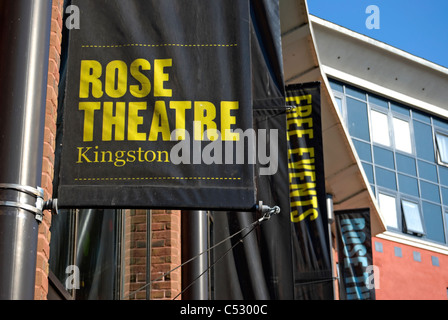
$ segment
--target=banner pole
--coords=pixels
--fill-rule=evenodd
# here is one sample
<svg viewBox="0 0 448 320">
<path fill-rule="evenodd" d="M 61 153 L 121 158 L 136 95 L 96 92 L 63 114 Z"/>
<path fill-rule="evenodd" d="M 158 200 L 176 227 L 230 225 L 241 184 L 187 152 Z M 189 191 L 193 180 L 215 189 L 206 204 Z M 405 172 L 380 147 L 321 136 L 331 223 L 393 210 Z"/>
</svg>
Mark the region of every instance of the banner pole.
<svg viewBox="0 0 448 320">
<path fill-rule="evenodd" d="M 38 187 L 41 182 L 41 175 L 47 82 L 52 0 L 0 0 L 0 48 L 0 93 L 1 97 L 0 116 L 2 123 L 0 127 L 0 162 L 2 166 L 0 173 L 0 252 L 0 299 L 13 300 L 30 300 L 34 299 L 38 229 L 39 222 L 42 218 L 43 198 L 43 190 Z"/>
<path fill-rule="evenodd" d="M 208 248 L 208 226 L 207 211 L 186 210 L 181 212 L 181 221 L 182 257 L 182 262 L 186 261 L 199 254 L 205 252 Z M 197 280 L 195 279 L 206 270 L 208 265 L 208 253 L 204 253 L 190 263 L 182 267 L 182 288 L 185 288 L 194 282 L 182 295 L 182 300 L 209 300 L 208 283 L 208 271 Z"/>
<path fill-rule="evenodd" d="M 330 250 L 331 270 L 332 274 L 333 282 L 333 299 L 336 300 L 337 294 L 337 286 L 335 285 L 335 281 L 337 284 L 337 275 L 335 271 L 334 259 L 332 250 L 333 246 L 332 235 L 332 225 L 334 221 L 333 200 L 333 195 L 331 194 L 327 194 L 326 196 L 327 206 L 328 222 L 329 244 Z"/>
</svg>

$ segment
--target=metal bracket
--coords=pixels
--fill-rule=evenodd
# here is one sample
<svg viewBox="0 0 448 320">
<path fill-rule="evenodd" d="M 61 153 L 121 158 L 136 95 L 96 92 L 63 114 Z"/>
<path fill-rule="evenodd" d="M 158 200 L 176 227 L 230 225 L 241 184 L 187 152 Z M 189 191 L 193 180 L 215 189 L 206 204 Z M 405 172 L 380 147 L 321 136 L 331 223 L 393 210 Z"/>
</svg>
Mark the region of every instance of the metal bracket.
<svg viewBox="0 0 448 320">
<path fill-rule="evenodd" d="M 59 212 L 58 203 L 58 199 L 50 199 L 46 201 L 45 201 L 43 205 L 43 210 L 50 210 L 52 214 L 53 214 L 57 215 Z"/>
<path fill-rule="evenodd" d="M 14 201 L 0 201 L 0 206 L 5 206 L 17 208 L 25 210 L 34 214 L 35 218 L 38 222 L 42 222 L 43 216 L 44 202 L 43 197 L 44 199 L 44 191 L 41 187 L 34 188 L 29 186 L 25 186 L 17 184 L 0 183 L 0 189 L 12 190 L 23 193 L 36 198 L 36 201 L 34 206 L 30 204 L 26 203 L 22 203 Z"/>
<path fill-rule="evenodd" d="M 280 213 L 280 207 L 276 206 L 272 207 L 272 208 L 266 205 L 265 204 L 264 206 L 262 201 L 259 201 L 259 203 L 256 207 L 257 211 L 262 214 L 262 217 L 257 221 L 261 222 L 269 220 L 274 213 L 275 215 Z"/>
</svg>

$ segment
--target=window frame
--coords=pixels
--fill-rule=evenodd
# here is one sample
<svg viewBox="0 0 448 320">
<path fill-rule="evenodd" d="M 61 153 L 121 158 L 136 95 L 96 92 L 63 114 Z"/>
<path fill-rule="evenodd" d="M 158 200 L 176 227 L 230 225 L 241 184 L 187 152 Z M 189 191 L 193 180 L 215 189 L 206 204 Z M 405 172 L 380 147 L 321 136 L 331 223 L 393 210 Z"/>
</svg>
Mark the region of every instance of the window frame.
<svg viewBox="0 0 448 320">
<path fill-rule="evenodd" d="M 351 138 L 355 138 L 361 141 L 370 142 L 368 143 L 372 144 L 372 133 L 370 129 L 371 127 L 371 123 L 370 106 L 368 102 L 357 97 L 349 95 L 348 96 L 345 92 L 343 100 L 344 119 L 344 123 Z M 348 98 L 356 102 L 365 104 L 366 110 L 366 119 L 367 131 L 366 137 L 357 136 L 353 134 L 352 128 L 350 123 L 350 119 L 348 103 Z M 361 132 L 355 132 L 358 134 Z M 353 127 L 355 129 L 357 128 Z"/>
<path fill-rule="evenodd" d="M 393 135 L 393 139 L 392 139 L 394 146 L 394 151 L 409 155 L 415 155 L 415 144 L 413 140 L 414 135 L 412 123 L 410 118 L 406 118 L 406 116 L 399 114 L 399 115 L 395 113 L 391 112 L 391 116 Z M 410 152 L 400 149 L 397 148 L 396 140 L 395 129 L 394 121 L 395 119 L 406 122 L 408 124 L 409 128 L 409 136 L 410 148 Z"/>
<path fill-rule="evenodd" d="M 401 220 L 399 215 L 397 199 L 398 199 L 397 194 L 394 194 L 389 191 L 386 191 L 382 188 L 377 191 L 377 195 L 376 198 L 382 214 L 385 220 L 386 226 L 388 230 L 392 230 L 394 231 L 401 232 L 401 227 L 400 229 L 401 224 Z M 395 206 L 395 213 L 396 227 L 393 226 L 388 224 L 387 212 L 385 212 L 384 208 L 381 207 L 381 202 L 380 195 L 395 199 L 394 200 Z"/>
<path fill-rule="evenodd" d="M 443 166 L 448 167 L 448 158 L 446 162 L 442 160 L 442 158 L 440 155 L 439 144 L 438 140 L 438 136 L 442 136 L 446 138 L 448 141 L 448 132 L 438 129 L 435 128 L 434 131 L 434 139 L 435 151 L 436 155 L 435 156 L 437 163 L 438 164 Z"/>
<path fill-rule="evenodd" d="M 369 123 L 370 127 L 371 143 L 386 148 L 388 148 L 394 152 L 402 153 L 402 154 L 415 156 L 415 151 L 416 149 L 414 139 L 413 140 L 414 134 L 411 118 L 399 113 L 392 111 L 389 107 L 389 109 L 372 104 L 368 103 L 369 113 Z M 387 119 L 388 132 L 389 136 L 389 145 L 374 140 L 374 128 L 372 112 L 380 113 L 386 115 Z M 396 140 L 395 127 L 395 120 L 403 121 L 407 123 L 409 127 L 409 133 L 410 151 L 408 151 L 397 148 Z"/>
<path fill-rule="evenodd" d="M 112 265 L 114 269 L 113 276 L 114 288 L 112 294 L 114 300 L 121 299 L 123 288 L 122 278 L 124 275 L 124 249 L 125 223 L 124 219 L 125 215 L 125 209 L 108 209 L 114 210 L 115 228 L 109 233 L 115 237 L 116 263 Z M 82 275 L 83 271 L 77 258 L 77 253 L 81 247 L 80 241 L 81 223 L 80 215 L 82 210 L 107 210 L 100 208 L 94 209 L 64 209 L 63 213 L 58 214 L 67 215 L 68 231 L 58 236 L 68 238 L 68 244 L 64 255 L 69 258 L 67 260 L 68 266 L 72 265 L 79 268 Z M 64 289 L 73 300 L 79 299 L 79 293 L 78 289 L 65 287 L 67 279 L 69 275 L 65 268 L 65 273 L 59 269 L 60 274 L 55 274 L 51 265 L 52 261 L 50 259 L 49 264 L 49 269 L 54 275 L 52 281 L 58 286 Z M 53 256 L 53 261 L 58 261 L 61 258 L 58 256 Z M 52 248 L 50 243 L 50 257 L 52 252 Z M 54 245 L 57 239 L 52 239 Z M 107 215 L 111 213 L 101 213 Z M 53 231 L 55 237 L 57 233 Z M 82 281 L 85 281 L 81 275 Z M 96 229 L 93 228 L 88 231 Z M 105 266 L 106 264 L 101 265 Z"/>
<path fill-rule="evenodd" d="M 426 231 L 423 216 L 423 212 L 420 201 L 419 200 L 408 197 L 400 197 L 400 204 L 402 224 L 402 230 L 404 233 L 420 237 L 422 237 L 426 235 Z M 407 222 L 409 220 L 404 207 L 404 202 L 409 203 L 416 205 L 416 207 L 418 211 L 418 215 L 417 216 L 419 221 L 418 221 L 421 227 L 421 231 L 419 230 L 413 229 L 408 227 Z"/>
<path fill-rule="evenodd" d="M 393 132 L 390 131 L 392 130 L 390 118 L 388 110 L 386 110 L 382 108 L 376 107 L 371 106 L 373 105 L 369 105 L 369 116 L 371 143 L 384 147 L 394 149 L 393 141 L 394 141 L 393 137 Z M 373 112 L 380 114 L 384 115 L 386 117 L 388 136 L 388 143 L 390 144 L 385 144 L 374 139 L 375 136 L 374 132 L 378 132 L 378 131 L 374 129 Z"/>
<path fill-rule="evenodd" d="M 345 104 L 346 106 L 345 98 L 345 94 L 341 92 L 333 90 L 332 92 L 336 102 L 337 109 L 336 109 L 343 120 L 345 122 L 347 118 Z M 340 99 L 342 104 L 341 107 L 340 111 L 339 109 L 339 105 L 337 103 L 336 99 Z"/>
<path fill-rule="evenodd" d="M 408 103 L 404 104 L 393 98 L 379 95 L 386 103 L 377 104 L 369 97 L 378 95 L 367 87 L 359 86 L 350 82 L 344 82 L 331 78 L 330 81 L 339 84 L 337 89 L 332 88 L 332 94 L 343 102 L 340 115 L 342 123 L 346 126 L 349 137 L 353 140 L 370 145 L 370 152 L 371 160 L 360 159 L 364 171 L 364 162 L 373 172 L 373 179 L 369 179 L 370 186 L 379 204 L 379 194 L 390 197 L 395 199 L 396 221 L 389 218 L 386 224 L 388 231 L 400 233 L 410 238 L 414 237 L 426 241 L 440 244 L 440 241 L 426 238 L 432 234 L 432 227 L 427 224 L 427 219 L 425 203 L 441 206 L 445 238 L 443 245 L 448 246 L 448 151 L 444 152 L 447 157 L 442 155 L 437 140 L 439 135 L 448 140 L 448 119 L 444 117 L 440 118 L 437 116 Z M 348 98 L 366 103 L 370 141 L 352 134 L 349 129 Z M 373 134 L 372 111 L 380 112 L 386 114 L 388 121 L 389 145 L 374 141 Z M 376 161 L 373 150 L 375 146 L 389 150 L 394 153 L 394 170 L 386 167 Z M 418 205 L 418 219 L 414 227 L 407 228 L 404 214 L 402 201 L 407 201 Z M 377 168 L 394 171 L 397 186 L 396 190 L 383 185 L 379 185 L 376 172 Z M 438 185 L 440 200 L 423 198 L 421 182 Z M 417 180 L 418 196 L 414 188 L 410 191 L 399 187 L 399 176 L 406 176 Z M 421 175 L 421 161 L 436 166 L 436 178 L 431 170 L 431 175 Z M 356 88 L 366 95 L 361 99 L 359 95 L 347 93 L 347 88 Z M 403 144 L 404 139 L 400 139 L 403 132 L 406 132 L 405 139 L 409 139 Z M 424 136 L 424 142 L 428 147 L 422 149 L 422 140 Z M 397 168 L 399 155 L 401 163 L 400 170 Z M 387 225 L 391 221 L 396 227 Z M 410 162 L 406 158 L 412 159 L 412 167 Z M 396 129 L 396 127 L 406 129 L 404 130 Z M 397 148 L 398 144 L 404 148 Z M 413 232 L 416 228 L 419 233 Z M 430 153 L 430 145 L 433 149 Z"/>
<path fill-rule="evenodd" d="M 442 210 L 444 226 L 445 238 L 445 243 L 447 243 L 448 241 L 448 206 L 442 206 Z"/>
</svg>

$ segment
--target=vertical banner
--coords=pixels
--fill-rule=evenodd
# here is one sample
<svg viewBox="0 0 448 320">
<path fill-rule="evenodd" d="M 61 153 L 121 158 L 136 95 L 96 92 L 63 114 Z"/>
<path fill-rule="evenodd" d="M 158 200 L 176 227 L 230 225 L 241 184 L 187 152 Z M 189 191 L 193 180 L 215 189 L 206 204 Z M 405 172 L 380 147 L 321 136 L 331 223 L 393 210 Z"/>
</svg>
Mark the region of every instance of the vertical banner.
<svg viewBox="0 0 448 320">
<path fill-rule="evenodd" d="M 372 250 L 369 208 L 364 209 L 337 211 L 335 213 L 336 227 L 337 231 L 339 270 L 340 280 L 339 284 L 340 288 L 340 296 L 341 300 L 375 300 L 373 269 Z"/>
<path fill-rule="evenodd" d="M 266 140 L 268 153 L 277 157 L 275 169 L 271 175 L 256 175 L 257 199 L 263 201 L 264 205 L 280 207 L 280 213 L 260 225 L 260 231 L 251 233 L 255 241 L 250 238 L 245 238 L 243 243 L 235 247 L 228 255 L 231 245 L 235 244 L 237 238 L 214 250 L 214 257 L 224 256 L 223 262 L 216 265 L 213 269 L 215 273 L 214 279 L 215 299 L 259 299 L 290 300 L 294 299 L 293 261 L 291 254 L 291 226 L 289 212 L 288 155 L 287 157 L 286 111 L 284 106 L 282 109 L 254 109 L 254 123 L 259 141 Z M 218 243 L 232 234 L 246 227 L 261 216 L 253 212 L 228 212 L 227 214 L 217 213 L 214 217 L 213 233 L 214 237 L 214 243 Z M 256 166 L 256 172 L 267 169 L 259 160 Z"/>
<path fill-rule="evenodd" d="M 246 139 L 246 131 L 253 129 L 252 110 L 249 0 L 71 0 L 71 6 L 79 9 L 80 29 L 70 29 L 63 122 L 62 154 L 59 178 L 58 198 L 60 207 L 96 208 L 125 207 L 249 210 L 256 204 L 254 182 L 254 164 L 252 150 L 256 148 L 254 140 Z"/>
<path fill-rule="evenodd" d="M 264 205 L 280 207 L 280 214 L 261 224 L 260 229 L 246 237 L 243 243 L 231 249 L 237 240 L 236 238 L 213 250 L 214 259 L 223 258 L 213 269 L 214 275 L 214 299 L 273 299 L 290 300 L 294 299 L 294 283 L 292 275 L 291 236 L 289 209 L 288 156 L 286 126 L 286 112 L 281 45 L 281 33 L 278 0 L 251 0 L 251 50 L 253 109 L 254 127 L 257 137 L 257 161 L 255 169 L 257 200 L 263 201 Z M 218 243 L 230 235 L 247 226 L 260 217 L 254 212 L 227 212 L 227 214 L 217 213 L 213 220 L 213 243 Z"/>
<path fill-rule="evenodd" d="M 280 206 L 280 213 L 261 225 L 259 236 L 259 247 L 264 274 L 271 299 L 292 300 L 294 296 L 293 268 L 292 263 L 291 233 L 289 216 L 288 177 L 288 153 L 287 144 L 285 90 L 283 75 L 283 59 L 281 41 L 281 34 L 279 0 L 251 0 L 251 8 L 252 80 L 252 89 L 254 104 L 254 125 L 259 141 L 266 135 L 267 137 L 264 149 L 269 157 L 263 157 L 260 152 L 256 167 L 256 182 L 257 200 L 271 207 Z M 269 175 L 262 174 L 262 170 L 266 170 L 267 162 L 269 165 Z M 263 148 L 260 144 L 258 148 Z"/>
<path fill-rule="evenodd" d="M 287 127 L 289 158 L 289 171 L 290 217 L 292 232 L 292 240 L 294 268 L 295 299 L 330 300 L 334 298 L 333 289 L 332 269 L 330 251 L 326 202 L 321 120 L 320 93 L 320 82 L 290 85 L 286 87 L 287 123 Z"/>
</svg>

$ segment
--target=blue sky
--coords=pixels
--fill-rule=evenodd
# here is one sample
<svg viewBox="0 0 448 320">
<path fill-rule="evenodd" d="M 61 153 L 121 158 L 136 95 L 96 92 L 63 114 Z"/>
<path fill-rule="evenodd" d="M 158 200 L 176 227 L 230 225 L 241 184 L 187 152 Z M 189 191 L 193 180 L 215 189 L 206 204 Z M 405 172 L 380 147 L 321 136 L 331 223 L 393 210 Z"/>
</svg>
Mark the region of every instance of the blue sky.
<svg viewBox="0 0 448 320">
<path fill-rule="evenodd" d="M 314 15 L 383 42 L 430 61 L 448 68 L 448 0 L 307 0 L 309 12 Z M 373 29 L 369 30 L 366 26 L 366 21 L 371 14 L 366 12 L 366 8 L 370 5 L 376 5 L 379 10 L 379 29 Z"/>
</svg>

